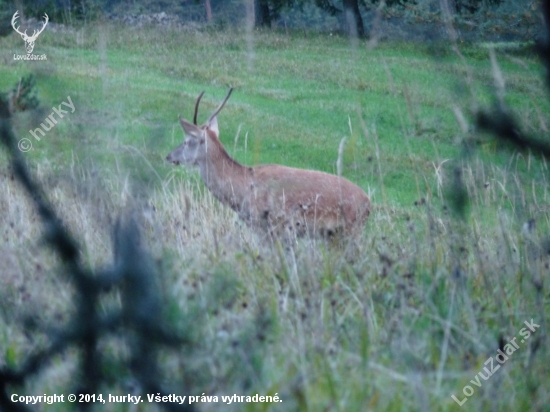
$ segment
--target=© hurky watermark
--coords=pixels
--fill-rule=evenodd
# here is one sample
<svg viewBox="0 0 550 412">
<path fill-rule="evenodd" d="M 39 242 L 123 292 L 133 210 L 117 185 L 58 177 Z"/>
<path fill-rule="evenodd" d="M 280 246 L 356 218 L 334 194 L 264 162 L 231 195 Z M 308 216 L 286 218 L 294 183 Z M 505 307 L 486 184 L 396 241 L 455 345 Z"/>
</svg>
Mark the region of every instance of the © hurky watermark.
<svg viewBox="0 0 550 412">
<path fill-rule="evenodd" d="M 57 123 L 61 119 L 69 112 L 61 108 L 65 106 L 71 109 L 70 113 L 74 113 L 75 107 L 69 95 L 67 98 L 68 102 L 63 101 L 60 105 L 56 107 L 52 107 L 52 113 L 48 116 L 43 121 L 38 128 L 29 130 L 30 134 L 39 142 L 43 136 L 44 138 L 46 132 L 50 131 Z M 27 152 L 32 149 L 32 141 L 28 138 L 21 138 L 18 143 L 18 147 L 21 152 Z M 56 120 L 55 113 L 60 118 Z"/>
<path fill-rule="evenodd" d="M 498 349 L 495 357 L 498 364 L 494 365 L 494 360 L 492 356 L 487 359 L 483 365 L 490 365 L 490 370 L 488 370 L 486 366 L 482 369 L 486 374 L 485 376 L 480 370 L 470 382 L 477 387 L 481 387 L 483 382 L 479 380 L 480 376 L 485 381 L 489 379 L 509 358 L 520 346 L 515 342 L 518 337 L 513 337 L 503 348 L 503 350 Z M 520 343 L 524 343 L 541 325 L 535 324 L 532 318 L 530 323 L 528 320 L 523 322 L 528 327 L 520 329 L 519 334 L 522 338 Z M 463 389 L 464 398 L 460 401 L 454 394 L 450 397 L 461 407 L 474 393 L 473 386 L 467 385 Z"/>
<path fill-rule="evenodd" d="M 12 26 L 15 31 L 20 34 L 22 38 L 25 42 L 25 46 L 27 51 L 27 55 L 22 55 L 14 54 L 14 60 L 47 60 L 46 54 L 36 55 L 32 53 L 35 45 L 35 41 L 45 28 L 49 20 L 47 13 L 44 16 L 45 21 L 44 21 L 41 29 L 37 30 L 33 30 L 33 35 L 27 35 L 27 30 L 21 32 L 17 26 L 16 28 L 16 21 L 18 17 L 18 9 L 14 14 L 11 21 Z"/>
</svg>

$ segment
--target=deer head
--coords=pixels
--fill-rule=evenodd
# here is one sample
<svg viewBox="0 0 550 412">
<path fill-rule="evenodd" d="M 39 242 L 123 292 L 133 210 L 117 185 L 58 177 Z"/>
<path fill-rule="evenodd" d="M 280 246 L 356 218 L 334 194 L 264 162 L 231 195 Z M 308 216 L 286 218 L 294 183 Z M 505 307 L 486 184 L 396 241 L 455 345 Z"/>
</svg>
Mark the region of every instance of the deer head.
<svg viewBox="0 0 550 412">
<path fill-rule="evenodd" d="M 192 123 L 179 116 L 179 120 L 185 134 L 184 142 L 169 153 L 165 160 L 176 165 L 182 164 L 193 165 L 197 165 L 201 162 L 205 162 L 208 148 L 208 137 L 218 139 L 219 133 L 217 120 L 217 116 L 222 109 L 232 93 L 233 88 L 230 88 L 228 93 L 224 100 L 202 126 L 197 126 L 197 115 L 199 103 L 204 93 L 204 91 L 199 95 L 196 102 L 194 115 Z"/>
<path fill-rule="evenodd" d="M 48 14 L 45 14 L 45 20 L 41 29 L 39 30 L 34 30 L 31 36 L 26 35 L 26 29 L 25 32 L 21 32 L 17 26 L 16 28 L 16 20 L 18 16 L 18 11 L 16 11 L 12 18 L 11 24 L 14 29 L 17 33 L 21 35 L 22 39 L 26 42 L 26 49 L 28 54 L 32 53 L 36 39 L 45 28 L 49 20 Z"/>
</svg>

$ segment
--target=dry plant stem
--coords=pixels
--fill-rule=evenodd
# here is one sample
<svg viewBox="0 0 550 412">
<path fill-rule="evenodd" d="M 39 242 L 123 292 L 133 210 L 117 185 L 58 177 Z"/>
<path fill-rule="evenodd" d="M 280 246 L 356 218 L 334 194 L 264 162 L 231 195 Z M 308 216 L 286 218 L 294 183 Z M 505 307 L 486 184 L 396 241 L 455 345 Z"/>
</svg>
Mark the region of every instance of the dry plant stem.
<svg viewBox="0 0 550 412">
<path fill-rule="evenodd" d="M 7 150 L 11 160 L 11 167 L 16 178 L 32 200 L 46 229 L 46 242 L 60 256 L 70 280 L 75 286 L 77 292 L 75 298 L 76 313 L 67 327 L 53 332 L 47 347 L 27 357 L 20 368 L 0 367 L 0 407 L 10 410 L 25 411 L 30 409 L 11 402 L 11 398 L 8 394 L 8 386 L 22 386 L 28 378 L 39 373 L 55 356 L 74 346 L 80 349 L 80 382 L 72 391 L 77 393 L 98 394 L 100 382 L 104 379 L 101 369 L 101 353 L 98 348 L 99 338 L 122 327 L 132 328 L 136 331 L 134 340 L 129 343 L 132 348 L 130 359 L 130 368 L 143 390 L 154 393 L 167 394 L 158 383 L 156 368 L 156 345 L 161 344 L 171 346 L 181 345 L 184 341 L 169 331 L 160 319 L 160 304 L 156 289 L 151 281 L 154 270 L 146 252 L 141 249 L 139 242 L 139 232 L 135 223 L 119 224 L 115 230 L 115 263 L 113 267 L 94 274 L 83 267 L 78 246 L 46 199 L 40 186 L 32 179 L 21 154 L 15 144 L 7 102 L 0 101 L 0 140 Z M 100 294 L 118 284 L 124 280 L 122 291 L 123 307 L 121 311 L 103 315 L 98 311 Z M 192 406 L 162 404 L 166 410 L 181 411 L 193 411 Z M 92 408 L 92 403 L 79 404 L 82 411 Z"/>
<path fill-rule="evenodd" d="M 548 144 L 546 139 L 529 136 L 522 132 L 513 114 L 505 107 L 502 101 L 492 113 L 485 111 L 478 111 L 476 120 L 478 127 L 493 134 L 498 139 L 504 142 L 510 143 L 516 148 L 520 150 L 530 151 L 542 155 L 547 159 L 550 158 L 550 144 Z M 542 4 L 543 14 L 546 25 L 546 37 L 537 44 L 536 49 L 546 69 L 547 85 L 550 92 L 550 0 L 544 0 Z M 497 84 L 503 82 L 501 73 L 496 67 L 496 59 L 493 58 L 493 71 Z"/>
<path fill-rule="evenodd" d="M 385 191 L 385 186 L 383 180 L 382 166 L 381 163 L 379 145 L 378 141 L 378 137 L 375 131 L 373 130 L 372 136 L 372 141 L 375 147 L 375 155 L 377 163 L 378 174 L 379 184 L 382 192 L 382 196 L 384 203 L 387 203 L 387 197 Z M 359 111 L 358 116 L 363 132 L 366 142 L 367 140 L 367 145 L 370 145 L 371 135 L 360 112 Z"/>
</svg>

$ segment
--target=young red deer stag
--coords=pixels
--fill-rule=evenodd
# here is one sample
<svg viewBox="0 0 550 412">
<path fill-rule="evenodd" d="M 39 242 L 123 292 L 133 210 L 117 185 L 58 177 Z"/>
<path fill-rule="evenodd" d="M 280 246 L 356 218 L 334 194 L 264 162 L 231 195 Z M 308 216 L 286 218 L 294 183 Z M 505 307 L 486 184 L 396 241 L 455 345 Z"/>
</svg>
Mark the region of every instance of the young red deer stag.
<svg viewBox="0 0 550 412">
<path fill-rule="evenodd" d="M 218 200 L 238 213 L 239 217 L 252 227 L 260 227 L 269 233 L 278 236 L 285 234 L 319 236 L 323 237 L 344 236 L 361 233 L 370 212 L 370 199 L 361 188 L 344 178 L 318 171 L 300 169 L 277 165 L 260 165 L 253 167 L 244 166 L 230 157 L 220 141 L 217 116 L 231 95 L 231 88 L 224 100 L 202 126 L 197 125 L 196 119 L 199 102 L 204 92 L 197 97 L 193 124 L 179 116 L 180 123 L 185 133 L 184 142 L 167 155 L 166 160 L 176 165 L 182 164 L 199 166 L 201 177 L 207 187 Z"/>
</svg>

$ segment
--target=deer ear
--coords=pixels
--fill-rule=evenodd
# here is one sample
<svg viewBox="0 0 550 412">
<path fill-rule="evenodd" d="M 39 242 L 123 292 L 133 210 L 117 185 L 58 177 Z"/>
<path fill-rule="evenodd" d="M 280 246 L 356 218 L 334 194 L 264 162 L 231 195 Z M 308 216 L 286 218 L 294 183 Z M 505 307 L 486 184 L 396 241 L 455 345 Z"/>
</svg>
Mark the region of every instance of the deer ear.
<svg viewBox="0 0 550 412">
<path fill-rule="evenodd" d="M 207 128 L 215 133 L 216 137 L 219 137 L 219 131 L 217 119 L 217 116 L 215 116 L 206 124 Z"/>
<path fill-rule="evenodd" d="M 200 131 L 199 127 L 183 118 L 179 115 L 179 120 L 182 127 L 186 135 L 189 135 L 197 137 L 200 136 Z"/>
</svg>

